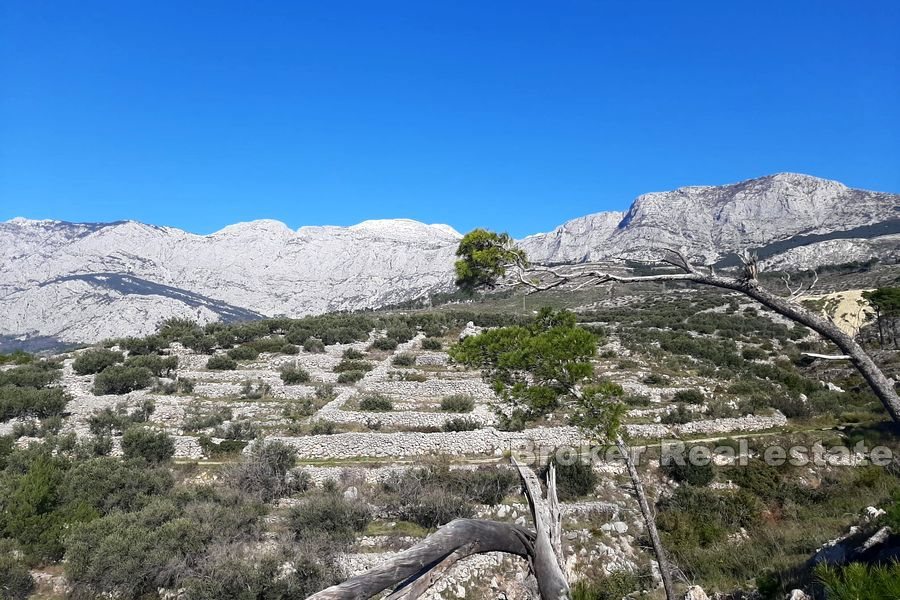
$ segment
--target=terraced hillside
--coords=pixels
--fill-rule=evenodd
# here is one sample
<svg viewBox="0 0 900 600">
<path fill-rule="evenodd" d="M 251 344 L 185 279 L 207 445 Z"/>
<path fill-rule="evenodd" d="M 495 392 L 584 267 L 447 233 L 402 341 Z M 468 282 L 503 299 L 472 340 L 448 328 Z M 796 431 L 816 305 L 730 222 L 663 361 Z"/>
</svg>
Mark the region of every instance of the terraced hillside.
<svg viewBox="0 0 900 600">
<path fill-rule="evenodd" d="M 130 469 L 172 472 L 168 488 L 141 491 L 142 499 L 74 519 L 81 538 L 61 534 L 53 553 L 30 547 L 29 537 L 6 528 L 2 536 L 22 545 L 43 597 L 115 591 L 123 596 L 212 597 L 275 579 L 295 598 L 379 563 L 455 517 L 478 516 L 531 526 L 528 509 L 508 465 L 508 455 L 567 446 L 589 454 L 592 436 L 571 423 L 572 405 L 516 426 L 498 416 L 498 397 L 480 372 L 455 365 L 446 352 L 459 339 L 490 327 L 527 321 L 532 311 L 497 313 L 496 298 L 474 311 L 450 306 L 435 310 L 270 320 L 201 327 L 179 319 L 167 322 L 156 336 L 111 341 L 42 361 L 25 356 L 7 358 L 2 374 L 8 387 L 64 390 L 64 405 L 40 411 L 7 403 L 0 429 L 10 444 L 4 451 L 4 480 L 15 490 L 24 476 L 17 466 L 37 460 L 41 447 L 58 457 L 62 491 L 71 472 L 123 455 Z M 900 484 L 892 472 L 860 466 L 865 456 L 857 452 L 830 462 L 772 469 L 759 463 L 752 478 L 736 466 L 740 456 L 758 458 L 769 444 L 829 446 L 857 441 L 893 445 L 881 407 L 854 373 L 838 363 L 817 364 L 801 354 L 829 349 L 801 328 L 732 296 L 684 288 L 661 295 L 653 288 L 580 306 L 578 321 L 598 338 L 594 380 L 622 389 L 618 397 L 628 406 L 625 428 L 632 445 L 646 453 L 641 468 L 658 512 L 664 542 L 687 582 L 725 591 L 769 585 L 777 591 L 803 581 L 802 565 L 824 542 L 843 534 L 851 524 L 867 527 L 865 508 L 889 505 Z M 646 597 L 659 597 L 654 564 L 646 550 L 645 533 L 623 464 L 604 460 L 560 470 L 568 574 L 585 598 L 607 598 L 601 590 L 645 591 Z M 130 588 L 102 568 L 101 544 L 87 544 L 107 520 L 149 510 L 157 496 L 170 498 L 182 519 L 235 531 L 225 540 L 210 534 L 184 555 L 184 565 L 158 565 L 151 559 L 160 534 L 146 531 L 146 547 L 128 550 L 147 576 Z M 528 598 L 526 563 L 489 553 L 462 561 L 427 594 L 434 598 Z M 667 440 L 737 447 L 739 456 L 696 469 L 660 466 L 658 457 Z M 250 507 L 245 525 L 210 525 L 210 505 Z M 158 443 L 165 439 L 161 467 L 136 462 Z M 878 358 L 896 376 L 900 366 L 896 352 L 884 351 Z M 707 522 L 700 534 L 689 533 L 687 523 Z M 49 373 L 38 381 L 26 381 L 17 374 Z M 218 589 L 208 582 L 231 567 Z M 163 434 L 146 443 L 136 432 Z M 234 571 L 233 564 L 252 565 L 253 572 Z M 551 295 L 526 302 L 561 302 Z"/>
</svg>

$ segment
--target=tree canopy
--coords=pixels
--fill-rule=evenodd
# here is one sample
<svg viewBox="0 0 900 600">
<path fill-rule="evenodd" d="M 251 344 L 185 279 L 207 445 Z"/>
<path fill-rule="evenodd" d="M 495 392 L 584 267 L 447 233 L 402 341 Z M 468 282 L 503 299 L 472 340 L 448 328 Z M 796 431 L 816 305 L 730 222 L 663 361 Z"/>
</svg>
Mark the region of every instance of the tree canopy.
<svg viewBox="0 0 900 600">
<path fill-rule="evenodd" d="M 482 369 L 485 376 L 493 385 L 496 392 L 512 410 L 514 415 L 527 420 L 547 414 L 557 407 L 561 397 L 573 393 L 577 385 L 591 377 L 593 373 L 591 361 L 596 351 L 597 339 L 595 335 L 577 326 L 574 313 L 544 307 L 531 324 L 524 326 L 515 326 L 492 329 L 465 339 L 449 351 L 452 358 L 459 363 Z"/>
</svg>

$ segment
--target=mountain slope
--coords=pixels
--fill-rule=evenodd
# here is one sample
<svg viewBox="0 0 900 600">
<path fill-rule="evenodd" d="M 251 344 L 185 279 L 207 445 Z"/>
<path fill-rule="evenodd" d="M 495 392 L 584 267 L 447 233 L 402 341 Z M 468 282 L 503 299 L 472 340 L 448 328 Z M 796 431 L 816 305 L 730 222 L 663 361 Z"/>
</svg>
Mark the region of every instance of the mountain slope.
<svg viewBox="0 0 900 600">
<path fill-rule="evenodd" d="M 182 315 L 204 322 L 280 314 L 299 315 L 331 311 L 371 308 L 425 295 L 452 286 L 452 259 L 460 235 L 446 225 L 431 226 L 408 220 L 371 221 L 350 227 L 304 227 L 295 232 L 276 220 L 235 224 L 208 236 L 198 236 L 176 229 L 125 222 L 97 225 L 16 219 L 0 225 L 0 334 L 41 334 L 67 341 L 91 341 L 110 336 L 150 333 L 163 318 Z"/>
<path fill-rule="evenodd" d="M 294 231 L 278 221 L 265 220 L 234 224 L 207 236 L 129 221 L 100 224 L 18 219 L 0 223 L 0 348 L 9 336 L 83 342 L 118 336 L 151 333 L 162 319 L 179 315 L 203 322 L 281 315 L 298 316 L 329 311 L 374 308 L 452 289 L 454 252 L 461 235 L 447 225 L 428 225 L 404 219 L 365 222 L 349 227 L 303 227 Z M 602 212 L 569 221 L 551 232 L 529 236 L 519 242 L 534 261 L 552 263 L 652 256 L 659 247 L 683 247 L 693 259 L 722 264 L 733 251 L 748 247 L 776 268 L 802 268 L 877 257 L 890 260 L 900 259 L 900 195 L 851 189 L 837 182 L 796 174 L 779 174 L 724 186 L 691 187 L 639 196 L 627 212 Z"/>
<path fill-rule="evenodd" d="M 646 256 L 659 247 L 684 247 L 693 258 L 714 263 L 730 252 L 744 248 L 758 248 L 800 236 L 825 235 L 836 238 L 835 233 L 900 220 L 900 195 L 851 189 L 838 182 L 797 174 L 783 173 L 723 186 L 701 186 L 680 188 L 674 191 L 645 194 L 637 198 L 625 214 L 614 212 L 591 215 L 570 221 L 549 233 L 530 236 L 520 242 L 530 258 L 540 262 L 563 262 L 606 259 L 627 256 Z M 896 225 L 887 233 L 900 231 Z M 847 237 L 859 237 L 858 233 Z"/>
</svg>

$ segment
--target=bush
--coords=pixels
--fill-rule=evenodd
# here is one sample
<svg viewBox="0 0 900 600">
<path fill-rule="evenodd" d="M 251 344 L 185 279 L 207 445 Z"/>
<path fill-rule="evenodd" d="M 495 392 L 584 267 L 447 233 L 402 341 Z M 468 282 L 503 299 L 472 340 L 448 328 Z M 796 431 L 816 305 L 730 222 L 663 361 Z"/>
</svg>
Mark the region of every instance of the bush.
<svg viewBox="0 0 900 600">
<path fill-rule="evenodd" d="M 149 337 L 139 338 L 131 337 L 119 340 L 118 344 L 122 349 L 127 351 L 130 356 L 152 354 L 156 353 L 169 343 L 158 336 L 147 336 Z"/>
<path fill-rule="evenodd" d="M 350 348 L 345 349 L 342 355 L 344 359 L 352 360 L 356 360 L 364 358 L 364 353 L 354 348 L 350 347 Z"/>
<path fill-rule="evenodd" d="M 237 362 L 229 356 L 225 355 L 214 355 L 208 359 L 206 367 L 209 370 L 233 370 L 237 369 Z"/>
<path fill-rule="evenodd" d="M 106 349 L 90 349 L 78 355 L 72 364 L 73 371 L 79 375 L 86 375 L 99 373 L 108 367 L 123 361 L 124 357 L 122 353 Z"/>
<path fill-rule="evenodd" d="M 397 340 L 389 337 L 375 339 L 372 345 L 373 348 L 378 350 L 391 351 L 397 348 L 399 344 Z"/>
<path fill-rule="evenodd" d="M 475 403 L 473 397 L 465 394 L 455 394 L 443 397 L 440 404 L 440 410 L 447 412 L 453 412 L 460 413 L 471 412 L 474 408 Z"/>
<path fill-rule="evenodd" d="M 242 462 L 231 469 L 226 475 L 226 481 L 234 488 L 265 502 L 281 497 L 290 491 L 291 487 L 288 478 L 288 472 L 293 467 L 296 460 L 296 451 L 282 442 L 273 442 L 257 441 L 253 445 L 249 454 L 243 458 Z"/>
<path fill-rule="evenodd" d="M 311 495 L 289 511 L 287 519 L 289 528 L 297 539 L 313 538 L 323 536 L 341 544 L 348 544 L 354 540 L 357 534 L 362 532 L 371 520 L 371 513 L 367 505 L 361 502 L 347 500 L 336 493 L 323 492 Z"/>
<path fill-rule="evenodd" d="M 331 421 L 323 420 L 317 420 L 310 425 L 310 435 L 331 435 L 337 433 L 337 424 Z"/>
<path fill-rule="evenodd" d="M 388 412 L 393 410 L 393 405 L 390 399 L 378 394 L 371 394 L 365 396 L 359 400 L 358 406 L 360 411 L 373 412 Z"/>
<path fill-rule="evenodd" d="M 158 380 L 153 389 L 154 392 L 166 395 L 179 394 L 190 394 L 193 392 L 195 385 L 195 381 L 189 378 L 179 377 L 172 381 L 166 381 Z"/>
<path fill-rule="evenodd" d="M 190 432 L 194 432 L 219 426 L 226 421 L 231 420 L 233 416 L 231 409 L 226 406 L 219 406 L 205 407 L 197 402 L 193 402 L 188 407 L 183 424 L 183 430 Z"/>
<path fill-rule="evenodd" d="M 560 500 L 567 501 L 591 494 L 600 481 L 589 463 L 577 458 L 573 461 L 564 461 L 572 464 L 563 464 L 554 457 L 550 462 L 555 465 L 558 496 Z M 546 476 L 549 465 L 542 470 L 542 476 Z"/>
<path fill-rule="evenodd" d="M 747 347 L 742 350 L 742 357 L 746 360 L 762 360 L 767 357 L 767 353 L 763 350 L 759 348 L 751 347 Z"/>
<path fill-rule="evenodd" d="M 125 362 L 125 366 L 131 367 L 146 368 L 152 372 L 155 376 L 160 377 L 164 376 L 168 377 L 172 375 L 177 368 L 178 364 L 178 356 L 173 356 L 165 357 L 158 355 L 140 355 L 129 357 Z"/>
<path fill-rule="evenodd" d="M 295 355 L 299 354 L 299 347 L 293 344 L 285 344 L 279 349 L 280 353 L 287 355 Z"/>
<path fill-rule="evenodd" d="M 311 337 L 306 339 L 303 343 L 303 347 L 305 351 L 313 353 L 323 353 L 325 350 L 325 343 L 320 339 Z"/>
<path fill-rule="evenodd" d="M 289 402 L 285 404 L 282 413 L 285 417 L 293 421 L 297 421 L 305 417 L 313 415 L 316 411 L 316 407 L 313 401 L 309 398 L 301 398 Z"/>
<path fill-rule="evenodd" d="M 338 373 L 353 371 L 358 371 L 367 372 L 373 369 L 374 365 L 368 361 L 360 360 L 344 359 L 333 368 L 333 372 Z"/>
<path fill-rule="evenodd" d="M 247 379 L 242 382 L 241 392 L 240 396 L 242 399 L 253 400 L 258 400 L 268 397 L 271 392 L 271 386 L 260 379 L 253 381 Z"/>
<path fill-rule="evenodd" d="M 699 487 L 707 486 L 714 479 L 714 469 L 711 462 L 704 465 L 698 465 L 692 464 L 689 460 L 682 465 L 677 464 L 673 462 L 662 467 L 664 473 L 676 481 Z"/>
<path fill-rule="evenodd" d="M 0 386 L 0 422 L 7 421 L 13 418 L 22 418 L 26 417 L 43 418 L 61 414 L 69 399 L 63 388 L 51 388 L 39 389 L 10 385 Z"/>
<path fill-rule="evenodd" d="M 355 383 L 361 380 L 365 375 L 365 371 L 346 371 L 340 373 L 336 381 L 340 384 L 350 384 Z"/>
<path fill-rule="evenodd" d="M 283 365 L 280 370 L 280 376 L 284 384 L 289 385 L 294 385 L 309 382 L 311 378 L 309 372 L 302 368 L 296 365 Z"/>
<path fill-rule="evenodd" d="M 134 424 L 147 422 L 155 410 L 155 403 L 151 400 L 145 400 L 140 406 L 129 414 L 126 404 L 120 403 L 114 410 L 108 407 L 94 413 L 87 419 L 90 431 L 96 435 L 107 435 L 117 432 L 123 432 Z"/>
<path fill-rule="evenodd" d="M 78 463 L 65 473 L 60 489 L 60 496 L 64 504 L 73 505 L 83 504 L 103 515 L 119 510 L 128 512 L 141 509 L 155 496 L 167 493 L 173 487 L 173 477 L 165 467 L 152 468 L 110 457 L 97 457 Z"/>
<path fill-rule="evenodd" d="M 4 600 L 25 600 L 30 597 L 35 587 L 35 582 L 27 566 L 20 560 L 14 557 L 10 551 L 4 551 L 0 556 L 0 589 L 0 597 Z"/>
<path fill-rule="evenodd" d="M 164 432 L 158 432 L 142 427 L 132 427 L 125 432 L 122 438 L 122 447 L 123 455 L 128 459 L 141 458 L 150 463 L 159 463 L 169 460 L 174 454 L 175 450 L 173 440 Z"/>
<path fill-rule="evenodd" d="M 446 432 L 453 432 L 472 431 L 481 428 L 481 424 L 475 420 L 462 417 L 448 419 L 442 426 L 442 430 Z"/>
<path fill-rule="evenodd" d="M 684 424 L 690 422 L 699 416 L 699 414 L 688 408 L 683 404 L 678 404 L 675 408 L 661 417 L 660 422 L 664 424 Z"/>
<path fill-rule="evenodd" d="M 684 390 L 680 390 L 675 393 L 673 397 L 673 401 L 680 403 L 699 405 L 705 403 L 705 398 L 699 390 L 693 389 L 686 389 Z"/>
<path fill-rule="evenodd" d="M 392 364 L 395 366 L 410 367 L 415 365 L 415 354 L 405 352 L 392 357 Z"/>
<path fill-rule="evenodd" d="M 53 361 L 41 361 L 38 363 L 32 363 L 6 370 L 0 371 L 0 386 L 5 386 L 9 385 L 23 387 L 42 388 L 48 386 L 59 378 L 61 365 L 60 363 Z"/>
<path fill-rule="evenodd" d="M 240 420 L 228 423 L 225 427 L 218 427 L 215 432 L 216 437 L 226 440 L 252 440 L 259 436 L 259 427 L 253 423 L 247 420 Z"/>
<path fill-rule="evenodd" d="M 232 359 L 236 361 L 248 361 L 257 359 L 259 355 L 259 351 L 254 347 L 247 345 L 241 345 L 243 346 L 238 346 L 227 351 L 227 355 Z"/>
<path fill-rule="evenodd" d="M 316 385 L 315 390 L 315 396 L 319 401 L 327 402 L 335 399 L 337 396 L 334 385 L 326 383 Z"/>
<path fill-rule="evenodd" d="M 121 365 L 114 365 L 106 368 L 95 376 L 93 390 L 94 395 L 103 395 L 114 394 L 119 395 L 128 393 L 135 390 L 149 387 L 153 382 L 153 373 L 145 367 L 132 367 Z"/>
<path fill-rule="evenodd" d="M 440 340 L 432 338 L 427 338 L 422 341 L 422 348 L 426 350 L 438 351 L 442 349 L 442 343 Z"/>
<path fill-rule="evenodd" d="M 642 382 L 647 385 L 666 385 L 670 383 L 670 379 L 667 376 L 655 373 L 650 373 L 642 379 Z"/>
</svg>

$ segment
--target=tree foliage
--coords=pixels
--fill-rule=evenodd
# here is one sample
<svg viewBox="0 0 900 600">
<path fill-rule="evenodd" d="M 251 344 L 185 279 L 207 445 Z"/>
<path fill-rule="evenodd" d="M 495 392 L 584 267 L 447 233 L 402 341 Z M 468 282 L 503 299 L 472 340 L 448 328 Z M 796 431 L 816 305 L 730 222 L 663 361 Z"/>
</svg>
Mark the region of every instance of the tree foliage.
<svg viewBox="0 0 900 600">
<path fill-rule="evenodd" d="M 591 360 L 596 353 L 597 341 L 595 335 L 577 326 L 574 313 L 544 307 L 530 324 L 492 329 L 465 339 L 448 352 L 456 362 L 481 369 L 498 394 L 512 409 L 527 418 L 535 418 L 548 413 L 557 407 L 560 397 L 574 393 L 577 385 L 591 377 L 593 370 Z"/>
<path fill-rule="evenodd" d="M 492 287 L 498 278 L 502 277 L 506 271 L 505 265 L 512 261 L 519 260 L 525 261 L 525 253 L 514 247 L 512 238 L 507 233 L 496 233 L 480 228 L 472 231 L 464 236 L 459 245 L 456 254 L 459 259 L 455 262 L 456 280 L 457 286 L 467 291 L 472 291 L 480 287 Z"/>
</svg>

